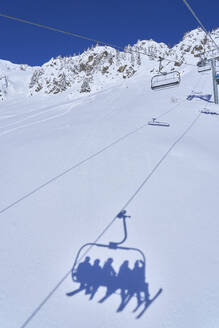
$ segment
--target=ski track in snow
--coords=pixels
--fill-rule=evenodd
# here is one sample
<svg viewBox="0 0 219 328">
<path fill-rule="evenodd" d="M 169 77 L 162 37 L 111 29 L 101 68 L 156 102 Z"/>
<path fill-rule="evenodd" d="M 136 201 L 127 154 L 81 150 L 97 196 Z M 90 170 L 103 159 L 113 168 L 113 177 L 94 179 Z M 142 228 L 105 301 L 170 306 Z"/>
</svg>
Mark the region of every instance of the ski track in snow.
<svg viewBox="0 0 219 328">
<path fill-rule="evenodd" d="M 0 209 L 0 214 L 4 212 L 13 206 L 16 205 L 21 201 L 22 201 L 31 195 L 31 197 L 34 193 L 39 191 L 50 183 L 62 177 L 67 173 L 69 173 L 71 170 L 79 167 L 91 159 L 94 158 L 105 151 L 111 148 L 118 143 L 122 141 L 131 135 L 132 135 L 139 131 L 143 128 L 145 129 L 151 127 L 146 124 L 143 125 L 139 127 L 138 127 L 134 130 L 123 136 L 122 136 L 111 144 L 110 145 L 106 145 L 103 149 L 98 150 L 96 153 L 89 155 L 79 163 L 75 163 L 71 168 L 67 169 L 56 176 L 52 178 L 48 181 L 37 187 L 17 200 L 12 203 L 13 204 L 9 205 L 2 209 Z M 26 127 L 29 127 L 33 125 L 46 122 L 54 119 L 68 114 L 71 110 L 72 109 L 61 111 L 63 112 L 59 115 L 50 116 L 49 118 L 40 120 L 39 121 L 35 121 L 27 125 L 19 126 L 17 128 L 11 129 L 2 133 L 2 135 L 8 134 L 10 133 Z M 182 100 L 182 101 L 173 106 L 167 111 L 157 116 L 157 118 L 164 117 L 168 114 L 177 109 L 181 109 L 182 111 L 182 106 L 186 101 L 187 100 Z M 108 118 L 108 113 L 101 118 L 102 120 L 106 119 L 107 116 Z M 200 79 L 198 79 L 198 83 L 200 83 Z"/>
<path fill-rule="evenodd" d="M 1 209 L 1 213 L 6 212 L 4 211 L 12 207 L 10 206 L 14 205 L 25 199 L 29 196 L 40 190 L 49 183 L 58 179 L 56 178 L 62 177 L 66 173 L 70 172 L 72 169 L 76 168 L 102 153 L 103 151 L 107 150 L 130 135 L 139 131 L 143 128 L 150 127 L 144 124 L 143 126 L 136 128 L 136 130 L 130 132 L 126 135 L 121 137 L 110 145 L 105 146 L 102 150 L 98 150 L 97 153 L 92 154 L 87 157 L 80 162 L 73 165 L 73 167 L 62 172 L 53 178 L 51 178 L 46 182 L 24 195 L 22 197 L 15 201 L 10 205 L 7 205 L 5 208 Z M 68 114 L 72 108 L 67 110 L 60 108 L 61 113 L 57 115 L 51 115 L 47 118 L 35 121 L 25 125 L 19 125 L 13 129 L 6 130 L 1 133 L 0 132 L 0 136 L 3 135 L 9 134 L 18 130 L 49 121 Z M 164 116 L 181 107 L 187 100 L 181 100 L 180 102 L 174 105 L 167 111 L 157 116 L 159 118 Z M 60 105 L 56 106 L 55 105 L 55 109 L 51 109 L 52 106 L 49 106 L 49 110 L 45 110 L 39 113 L 39 115 L 43 114 L 47 114 L 54 111 L 57 112 L 57 107 L 63 106 L 63 104 Z M 195 87 L 201 83 L 202 85 L 204 81 L 203 76 L 204 75 L 200 75 L 195 83 Z M 106 113 L 101 119 L 103 120 L 110 117 Z M 38 114 L 33 114 L 28 118 L 38 117 Z M 76 98 L 76 102 L 74 107 L 78 105 Z M 91 102 L 89 99 L 87 103 Z M 95 98 L 95 95 L 92 96 Z M 89 137 L 89 135 L 86 136 Z"/>
<path fill-rule="evenodd" d="M 69 102 L 66 102 L 65 105 L 68 105 L 69 109 L 65 110 L 64 104 L 54 105 L 53 105 L 38 111 L 36 109 L 33 114 L 31 113 L 26 113 L 24 118 L 13 121 L 12 123 L 0 126 L 0 136 L 3 135 L 13 132 L 20 129 L 29 127 L 30 126 L 48 121 L 51 119 L 52 120 L 60 116 L 64 116 L 76 107 L 80 105 L 81 101 L 77 101 L 70 105 Z M 32 119 L 38 118 L 42 116 L 46 116 L 49 115 L 51 116 L 48 116 L 48 118 L 42 118 L 39 120 L 34 120 Z M 25 122 L 30 120 L 30 123 L 23 125 L 21 123 Z M 51 113 L 56 113 L 54 114 L 56 115 L 50 115 Z M 6 129 L 11 127 L 15 127 L 11 129 Z M 60 111 L 60 114 L 56 114 L 59 111 Z M 60 109 L 58 108 L 61 107 Z"/>
<path fill-rule="evenodd" d="M 41 118 L 40 120 L 32 121 L 32 119 L 39 118 L 37 117 L 48 115 L 46 114 L 53 113 L 53 112 L 57 113 L 57 108 L 65 106 L 62 104 L 49 106 L 49 109 L 45 108 L 41 110 L 38 110 L 37 113 L 28 113 L 22 114 L 26 116 L 22 119 L 19 119 L 12 122 L 12 123 L 1 126 L 0 127 L 0 136 L 1 136 L 12 133 L 18 130 L 42 123 L 65 115 L 70 112 L 73 108 L 79 105 L 80 105 L 80 101 L 76 100 L 72 108 L 72 104 L 70 109 L 66 110 L 61 108 L 59 112 L 64 111 L 58 115 L 52 115 L 47 118 Z M 173 110 L 180 104 L 178 104 L 172 108 L 164 113 L 161 114 L 156 117 L 160 118 L 171 112 Z M 203 81 L 202 82 L 200 78 L 196 84 L 195 83 L 195 88 L 197 88 L 197 84 L 200 84 L 200 80 L 203 84 L 204 82 L 204 78 Z M 30 123 L 29 123 L 22 125 L 21 123 L 25 122 L 30 120 Z M 69 104 L 69 101 L 64 104 Z M 11 128 L 9 127 L 15 127 L 13 128 L 9 129 Z M 193 87 L 191 91 L 194 89 Z M 158 92 L 160 91 L 155 91 Z M 16 119 L 16 114 L 15 117 Z"/>
<path fill-rule="evenodd" d="M 27 124 L 22 125 L 18 125 L 17 127 L 11 129 L 7 129 L 2 132 L 0 132 L 0 136 L 1 136 L 12 133 L 18 130 L 30 127 L 31 126 L 43 123 L 48 121 L 53 120 L 60 117 L 65 115 L 71 111 L 71 109 L 66 109 L 68 110 L 62 110 L 60 114 L 51 115 L 47 118 L 41 118 L 40 120 L 36 120 Z M 40 115 L 33 115 L 32 118 L 34 117 L 38 117 Z M 25 119 L 28 120 L 29 118 Z M 42 115 L 41 113 L 40 117 Z M 48 114 L 47 112 L 46 114 Z M 21 123 L 20 121 L 19 123 Z"/>
</svg>

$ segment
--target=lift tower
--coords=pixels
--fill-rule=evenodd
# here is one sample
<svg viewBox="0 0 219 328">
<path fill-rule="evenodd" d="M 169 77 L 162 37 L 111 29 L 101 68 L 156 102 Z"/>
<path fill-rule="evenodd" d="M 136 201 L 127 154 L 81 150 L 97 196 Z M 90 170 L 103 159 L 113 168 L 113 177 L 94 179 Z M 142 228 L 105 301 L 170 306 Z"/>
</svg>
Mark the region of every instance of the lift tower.
<svg viewBox="0 0 219 328">
<path fill-rule="evenodd" d="M 212 76 L 213 85 L 214 99 L 215 104 L 218 104 L 218 88 L 216 74 L 216 59 L 214 58 L 211 59 Z"/>
</svg>

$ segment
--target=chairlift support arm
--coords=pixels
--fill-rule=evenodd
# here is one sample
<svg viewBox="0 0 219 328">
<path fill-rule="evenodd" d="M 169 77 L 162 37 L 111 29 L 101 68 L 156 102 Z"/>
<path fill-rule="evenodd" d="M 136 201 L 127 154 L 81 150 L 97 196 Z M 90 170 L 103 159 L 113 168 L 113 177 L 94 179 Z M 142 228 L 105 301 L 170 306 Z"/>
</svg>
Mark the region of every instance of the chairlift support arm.
<svg viewBox="0 0 219 328">
<path fill-rule="evenodd" d="M 127 237 L 127 230 L 126 219 L 131 217 L 126 215 L 126 211 L 124 211 L 124 210 L 120 212 L 117 216 L 117 218 L 124 220 L 123 221 L 124 236 L 122 240 L 119 242 L 110 242 L 109 245 L 110 248 L 117 248 L 118 245 L 120 245 L 126 241 Z"/>
</svg>

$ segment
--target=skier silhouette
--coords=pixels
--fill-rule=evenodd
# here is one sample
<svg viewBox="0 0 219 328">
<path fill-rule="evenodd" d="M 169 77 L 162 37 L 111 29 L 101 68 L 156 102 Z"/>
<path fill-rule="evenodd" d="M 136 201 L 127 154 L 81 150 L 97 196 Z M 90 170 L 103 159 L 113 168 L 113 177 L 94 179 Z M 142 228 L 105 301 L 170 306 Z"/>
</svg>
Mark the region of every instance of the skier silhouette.
<svg viewBox="0 0 219 328">
<path fill-rule="evenodd" d="M 91 267 L 90 280 L 89 278 L 90 286 L 90 294 L 91 292 L 90 300 L 93 299 L 93 298 L 102 282 L 102 269 L 99 263 L 100 263 L 100 260 L 98 259 L 96 259 Z"/>
<path fill-rule="evenodd" d="M 118 286 L 121 290 L 121 293 L 122 303 L 127 295 L 130 283 L 131 277 L 131 272 L 132 272 L 130 268 L 129 267 L 129 261 L 127 260 L 125 260 L 120 267 L 119 270 L 117 278 L 117 282 Z"/>
<path fill-rule="evenodd" d="M 111 283 L 113 279 L 114 278 L 116 277 L 116 273 L 112 265 L 113 260 L 112 258 L 108 258 L 106 262 L 105 262 L 103 267 L 102 270 L 102 277 L 103 283 L 106 283 L 104 284 L 109 285 L 110 281 Z"/>
<path fill-rule="evenodd" d="M 75 274 L 76 277 L 78 282 L 80 282 L 80 289 L 85 289 L 86 287 L 87 291 L 89 289 L 90 281 L 91 266 L 90 262 L 90 258 L 91 257 L 87 256 L 84 261 L 79 264 L 77 270 Z"/>
<path fill-rule="evenodd" d="M 132 278 L 134 281 L 134 287 L 131 292 L 136 294 L 137 302 L 137 307 L 138 307 L 143 303 L 147 303 L 150 297 L 148 289 L 148 284 L 145 280 L 145 263 L 141 260 L 137 260 L 135 263 L 134 268 L 132 271 Z"/>
<path fill-rule="evenodd" d="M 102 269 L 102 285 L 107 287 L 107 290 L 105 296 L 98 302 L 100 303 L 104 302 L 107 298 L 113 294 L 116 289 L 116 273 L 112 265 L 113 260 L 112 258 L 108 258 L 104 265 Z"/>
</svg>

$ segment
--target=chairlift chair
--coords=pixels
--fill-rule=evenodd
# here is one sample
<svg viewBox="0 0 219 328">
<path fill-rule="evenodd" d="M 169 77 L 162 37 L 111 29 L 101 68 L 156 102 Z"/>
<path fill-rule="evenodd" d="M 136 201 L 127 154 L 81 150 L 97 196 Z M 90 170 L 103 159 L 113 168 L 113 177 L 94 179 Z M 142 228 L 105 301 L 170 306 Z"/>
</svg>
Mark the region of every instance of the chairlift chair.
<svg viewBox="0 0 219 328">
<path fill-rule="evenodd" d="M 198 65 L 198 72 L 202 72 L 206 71 L 211 70 L 211 65 L 209 61 L 207 59 L 205 55 L 205 54 L 204 52 L 202 59 L 198 62 L 197 67 Z"/>
<path fill-rule="evenodd" d="M 159 126 L 168 127 L 171 125 L 168 123 L 159 121 L 158 122 L 156 118 L 152 118 L 152 121 L 150 121 L 149 120 L 148 125 Z"/>
<path fill-rule="evenodd" d="M 198 72 L 203 72 L 211 70 L 211 65 L 209 64 L 207 64 L 203 66 L 199 66 L 198 68 Z"/>
<path fill-rule="evenodd" d="M 163 59 L 160 56 L 159 70 L 159 74 L 153 76 L 151 80 L 151 90 L 158 89 L 174 86 L 180 83 L 180 74 L 178 71 L 166 72 L 161 72 L 161 63 Z"/>
</svg>

